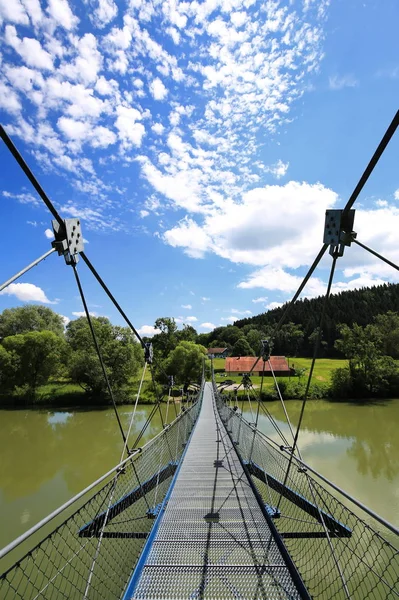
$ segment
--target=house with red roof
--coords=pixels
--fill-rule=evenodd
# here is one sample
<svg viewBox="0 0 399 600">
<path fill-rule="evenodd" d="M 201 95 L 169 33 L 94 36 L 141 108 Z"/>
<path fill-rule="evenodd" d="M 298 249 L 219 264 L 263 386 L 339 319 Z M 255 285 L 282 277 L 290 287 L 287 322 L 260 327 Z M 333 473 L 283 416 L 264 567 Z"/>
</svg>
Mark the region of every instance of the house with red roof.
<svg viewBox="0 0 399 600">
<path fill-rule="evenodd" d="M 272 376 L 271 367 L 276 377 L 281 377 L 288 376 L 292 373 L 286 359 L 284 356 L 271 356 L 270 361 L 263 362 L 262 358 L 243 356 L 245 357 L 230 357 L 226 358 L 225 368 L 225 372 L 231 375 L 242 375 L 249 372 L 253 369 L 252 374 L 261 376 L 264 368 L 264 376 Z"/>
</svg>

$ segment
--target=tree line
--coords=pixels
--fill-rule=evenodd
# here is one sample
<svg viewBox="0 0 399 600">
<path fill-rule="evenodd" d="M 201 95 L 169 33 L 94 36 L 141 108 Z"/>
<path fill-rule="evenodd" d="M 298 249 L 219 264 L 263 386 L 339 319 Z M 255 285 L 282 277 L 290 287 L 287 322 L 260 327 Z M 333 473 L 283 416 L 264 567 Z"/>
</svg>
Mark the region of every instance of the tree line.
<svg viewBox="0 0 399 600">
<path fill-rule="evenodd" d="M 95 348 L 87 319 L 83 317 L 72 320 L 65 326 L 61 316 L 45 306 L 27 305 L 17 308 L 6 309 L 0 315 L 0 402 L 9 403 L 10 399 L 17 403 L 34 403 L 39 389 L 49 383 L 62 385 L 72 383 L 78 386 L 85 399 L 100 404 L 109 402 L 108 391 L 102 368 Z M 144 363 L 143 347 L 137 341 L 130 328 L 112 324 L 107 317 L 92 317 L 92 324 L 100 349 L 109 382 L 119 403 L 133 401 L 136 390 L 135 382 Z M 154 351 L 157 365 L 154 369 L 154 379 L 161 387 L 170 384 L 169 375 L 173 376 L 174 384 L 186 387 L 191 383 L 200 381 L 206 349 L 195 342 L 196 332 L 194 336 L 190 328 L 186 327 L 179 331 L 160 319 L 160 335 L 155 338 Z M 144 385 L 143 396 L 146 401 L 155 401 L 156 395 L 150 379 Z"/>
<path fill-rule="evenodd" d="M 331 295 L 327 306 L 323 329 L 322 348 L 323 356 L 332 358 L 342 356 L 342 351 L 334 344 L 341 336 L 340 325 L 344 324 L 350 327 L 355 323 L 362 327 L 369 326 L 378 315 L 397 311 L 399 306 L 399 284 L 384 284 L 379 286 L 357 290 L 345 291 Z M 314 340 L 317 334 L 324 298 L 319 297 L 312 299 L 303 299 L 296 302 L 289 313 L 290 322 L 282 328 L 281 332 L 274 341 L 274 354 L 309 357 L 313 355 Z M 238 320 L 233 325 L 246 334 L 251 330 L 262 330 L 266 335 L 271 333 L 284 312 L 286 305 L 252 317 Z M 219 330 L 213 330 L 208 341 L 214 345 L 214 340 L 219 341 Z"/>
</svg>

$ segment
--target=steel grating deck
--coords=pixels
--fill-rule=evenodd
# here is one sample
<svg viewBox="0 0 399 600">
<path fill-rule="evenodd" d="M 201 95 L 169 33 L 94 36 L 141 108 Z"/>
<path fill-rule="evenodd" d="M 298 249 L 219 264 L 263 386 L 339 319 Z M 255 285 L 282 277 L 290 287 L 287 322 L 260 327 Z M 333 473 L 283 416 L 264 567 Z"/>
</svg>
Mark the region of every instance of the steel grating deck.
<svg viewBox="0 0 399 600">
<path fill-rule="evenodd" d="M 228 598 L 281 600 L 309 597 L 299 591 L 283 556 L 260 507 L 231 441 L 219 416 L 214 402 L 212 386 L 206 383 L 201 410 L 166 507 L 158 522 L 153 539 L 137 568 L 130 586 L 132 590 L 124 598 L 135 599 L 223 599 Z"/>
</svg>

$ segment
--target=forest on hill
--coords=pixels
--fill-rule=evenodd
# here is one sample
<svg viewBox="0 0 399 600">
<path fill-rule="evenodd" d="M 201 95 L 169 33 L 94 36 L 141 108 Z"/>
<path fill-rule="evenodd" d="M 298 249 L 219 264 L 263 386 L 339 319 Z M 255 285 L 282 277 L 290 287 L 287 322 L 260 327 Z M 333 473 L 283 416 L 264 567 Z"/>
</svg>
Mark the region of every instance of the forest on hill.
<svg viewBox="0 0 399 600">
<path fill-rule="evenodd" d="M 338 349 L 335 343 L 340 337 L 340 325 L 344 324 L 350 327 L 354 324 L 364 327 L 372 323 L 378 315 L 385 314 L 390 311 L 395 312 L 399 307 L 399 284 L 385 284 L 379 286 L 357 290 L 340 292 L 331 296 L 328 303 L 323 331 L 322 355 L 326 357 L 342 357 L 342 353 Z M 305 299 L 297 301 L 290 311 L 288 321 L 274 340 L 274 353 L 291 356 L 311 356 L 313 352 L 313 345 L 319 322 L 323 303 L 323 296 L 312 299 Z M 252 317 L 238 320 L 232 325 L 244 332 L 246 338 L 251 330 L 263 331 L 265 335 L 270 335 L 285 310 L 286 305 Z M 229 342 L 231 335 L 226 336 L 224 331 L 228 328 L 217 328 L 209 334 L 206 340 L 202 338 L 201 342 L 205 345 L 220 346 L 225 342 Z M 253 348 L 254 352 L 258 353 L 257 349 Z"/>
</svg>

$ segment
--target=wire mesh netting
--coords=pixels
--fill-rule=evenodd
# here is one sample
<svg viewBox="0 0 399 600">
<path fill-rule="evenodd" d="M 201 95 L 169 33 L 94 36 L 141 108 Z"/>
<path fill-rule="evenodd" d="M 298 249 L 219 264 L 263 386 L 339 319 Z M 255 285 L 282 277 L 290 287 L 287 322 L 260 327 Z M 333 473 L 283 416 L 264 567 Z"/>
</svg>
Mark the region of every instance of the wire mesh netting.
<svg viewBox="0 0 399 600">
<path fill-rule="evenodd" d="M 399 598 L 399 563 L 398 536 L 335 490 L 307 470 L 300 461 L 293 461 L 285 486 L 283 484 L 290 458 L 278 446 L 273 444 L 235 411 L 230 408 L 216 391 L 218 409 L 222 419 L 250 473 L 299 572 L 312 598 L 339 599 L 343 598 L 384 600 Z"/>
<path fill-rule="evenodd" d="M 181 413 L 177 419 L 155 438 L 110 475 L 106 481 L 78 501 L 69 509 L 1 560 L 0 565 L 0 600 L 19 598 L 24 600 L 45 599 L 55 600 L 77 598 L 116 599 L 121 597 L 170 484 L 197 416 L 200 405 L 201 393 L 199 399 L 191 408 Z"/>
</svg>

